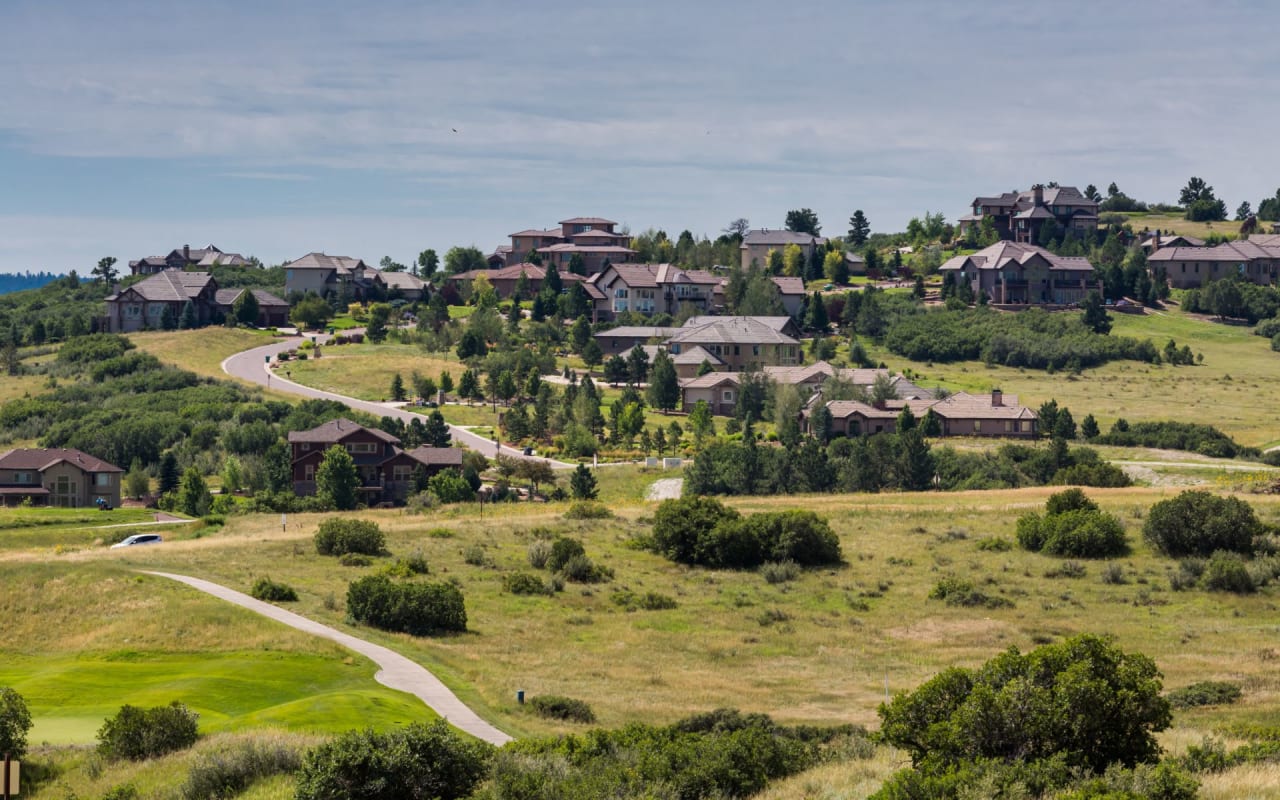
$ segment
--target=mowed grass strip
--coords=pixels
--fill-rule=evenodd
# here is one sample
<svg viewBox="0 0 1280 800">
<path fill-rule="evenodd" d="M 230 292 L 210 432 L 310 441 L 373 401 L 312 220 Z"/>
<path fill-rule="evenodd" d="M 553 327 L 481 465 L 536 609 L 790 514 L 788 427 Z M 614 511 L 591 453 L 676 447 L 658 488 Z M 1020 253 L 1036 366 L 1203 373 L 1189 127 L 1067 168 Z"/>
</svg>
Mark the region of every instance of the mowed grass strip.
<svg viewBox="0 0 1280 800">
<path fill-rule="evenodd" d="M 1280 688 L 1274 669 L 1274 588 L 1249 596 L 1170 591 L 1168 579 L 1177 563 L 1153 555 L 1140 540 L 1141 519 L 1152 502 L 1175 492 L 1157 489 L 1089 490 L 1089 494 L 1124 519 L 1135 554 L 1119 561 L 1124 583 L 1103 583 L 1101 562 L 1088 562 L 1084 579 L 1046 577 L 1061 561 L 1017 550 L 981 551 L 977 541 L 993 536 L 1012 541 L 1018 515 L 1042 508 L 1051 488 L 993 492 L 755 498 L 732 503 L 744 511 L 804 507 L 828 516 L 841 539 L 848 565 L 806 572 L 796 581 L 770 585 L 758 574 L 683 568 L 633 546 L 633 539 L 649 530 L 650 503 L 619 508 L 620 519 L 577 522 L 562 519 L 568 504 L 488 507 L 482 521 L 475 508 L 447 509 L 420 518 L 393 511 L 360 513 L 384 526 L 394 555 L 423 554 L 435 580 L 456 580 L 466 597 L 470 632 L 459 636 L 431 639 L 350 629 L 424 663 L 491 721 L 518 734 L 565 730 L 563 726 L 532 718 L 515 704 L 514 692 L 567 695 L 589 702 L 604 725 L 676 719 L 696 710 L 726 706 L 768 712 L 787 722 L 873 722 L 885 692 L 911 688 L 950 665 L 977 665 L 1011 645 L 1027 648 L 1084 631 L 1113 635 L 1123 648 L 1150 654 L 1163 669 L 1170 689 L 1200 680 L 1235 680 L 1249 687 L 1240 705 L 1179 713 L 1179 717 L 1206 728 L 1228 721 L 1262 722 L 1273 717 Z M 213 537 L 141 553 L 138 560 L 243 587 L 269 563 L 271 576 L 300 590 L 299 612 L 333 625 L 344 626 L 343 600 L 348 581 L 381 567 L 344 567 L 314 554 L 309 540 L 318 517 L 290 517 L 290 531 L 280 533 L 277 518 L 238 518 Z M 583 539 L 589 557 L 616 572 L 612 583 L 568 586 L 553 597 L 508 595 L 502 588 L 503 574 L 530 570 L 526 552 L 537 527 Z M 951 607 L 927 597 L 941 577 L 968 579 L 982 593 L 1013 602 L 1013 608 Z M 627 612 L 610 600 L 614 590 L 656 592 L 676 599 L 676 610 Z M 1269 522 L 1280 518 L 1280 498 L 1250 497 Z M 452 536 L 427 535 L 444 527 Z"/>
<path fill-rule="evenodd" d="M 0 685 L 13 685 L 26 699 L 36 723 L 33 742 L 89 743 L 103 720 L 125 703 L 149 706 L 180 700 L 201 714 L 201 731 L 236 730 L 252 727 L 275 727 L 303 731 L 334 732 L 367 725 L 386 727 L 434 716 L 417 698 L 383 688 L 373 680 L 376 665 L 328 641 L 312 637 L 166 579 L 140 574 L 115 562 L 92 563 L 68 557 L 57 563 L 10 561 L 0 564 L 0 612 L 7 624 L 0 650 Z"/>
<path fill-rule="evenodd" d="M 415 371 L 438 382 L 442 369 L 450 372 L 456 385 L 466 367 L 458 360 L 427 353 L 412 345 L 364 343 L 322 346 L 320 359 L 310 357 L 305 361 L 288 361 L 282 368 L 290 370 L 292 380 L 312 387 L 369 401 L 388 401 L 393 374 L 400 373 L 407 392 L 413 391 L 410 379 Z"/>
</svg>

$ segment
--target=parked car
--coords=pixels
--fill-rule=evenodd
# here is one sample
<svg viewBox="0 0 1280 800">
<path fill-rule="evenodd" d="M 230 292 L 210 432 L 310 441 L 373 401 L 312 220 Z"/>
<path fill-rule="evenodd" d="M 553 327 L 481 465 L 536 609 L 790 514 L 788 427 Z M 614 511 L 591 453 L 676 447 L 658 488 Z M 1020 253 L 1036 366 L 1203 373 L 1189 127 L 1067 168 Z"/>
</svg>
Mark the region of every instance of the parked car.
<svg viewBox="0 0 1280 800">
<path fill-rule="evenodd" d="M 141 545 L 157 544 L 163 542 L 162 536 L 158 534 L 136 534 L 128 537 L 118 543 L 111 545 L 112 549 Z"/>
</svg>

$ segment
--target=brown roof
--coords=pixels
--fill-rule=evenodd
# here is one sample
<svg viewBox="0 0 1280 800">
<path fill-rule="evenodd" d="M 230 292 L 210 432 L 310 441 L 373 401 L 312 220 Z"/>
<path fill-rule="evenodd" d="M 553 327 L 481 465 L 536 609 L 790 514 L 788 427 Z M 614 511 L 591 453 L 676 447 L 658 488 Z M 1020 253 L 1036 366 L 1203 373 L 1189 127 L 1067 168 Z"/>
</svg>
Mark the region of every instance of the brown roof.
<svg viewBox="0 0 1280 800">
<path fill-rule="evenodd" d="M 711 372 L 704 375 L 681 381 L 680 385 L 682 389 L 713 388 L 728 383 L 736 385 L 740 383 L 740 373 L 722 372 Z"/>
<path fill-rule="evenodd" d="M 265 306 L 288 307 L 288 302 L 264 290 L 254 289 L 253 294 L 260 307 Z M 241 288 L 233 288 L 229 289 L 218 289 L 215 296 L 218 306 L 232 306 L 245 290 Z"/>
<path fill-rule="evenodd" d="M 667 353 L 674 365 L 701 365 L 704 360 L 713 366 L 724 365 L 723 360 L 699 346 L 695 346 L 676 354 Z M 625 359 L 635 347 L 640 347 L 645 353 L 650 363 L 655 359 L 658 352 L 667 350 L 662 345 L 636 345 L 618 354 Z"/>
<path fill-rule="evenodd" d="M 500 269 L 485 269 L 473 270 L 449 276 L 448 280 L 455 281 L 470 281 L 482 275 L 491 281 L 500 280 L 518 280 L 521 273 L 525 274 L 528 280 L 533 281 L 545 280 L 547 268 L 527 262 L 520 263 L 506 266 Z M 564 271 L 559 271 L 562 282 L 573 282 L 587 280 L 583 276 Z"/>
<path fill-rule="evenodd" d="M 425 282 L 408 272 L 384 271 L 378 270 L 377 274 L 389 288 L 397 288 L 401 290 L 420 291 L 425 288 Z"/>
<path fill-rule="evenodd" d="M 673 336 L 682 330 L 681 328 L 652 326 L 621 326 L 596 333 L 597 338 L 607 338 L 611 337 L 620 338 L 665 338 Z"/>
<path fill-rule="evenodd" d="M 768 326 L 779 332 L 785 330 L 794 323 L 789 316 L 753 316 L 744 318 Z M 715 315 L 699 315 L 688 318 L 682 328 L 688 329 L 699 327 L 716 322 L 735 318 Z"/>
<path fill-rule="evenodd" d="M 657 288 L 657 268 L 651 265 L 635 264 L 610 265 L 610 268 L 624 284 L 631 288 Z M 600 280 L 596 280 L 597 286 Z"/>
<path fill-rule="evenodd" d="M 18 448 L 0 454 L 0 468 L 6 469 L 42 471 L 60 462 L 67 462 L 89 472 L 124 472 L 121 468 L 78 450 L 69 448 L 58 448 L 40 449 Z"/>
<path fill-rule="evenodd" d="M 399 444 L 400 440 L 396 437 L 379 429 L 361 426 L 346 418 L 339 418 L 325 423 L 315 428 L 305 431 L 290 431 L 286 440 L 291 443 L 337 443 L 355 433 L 364 432 L 371 434 L 385 442 L 393 444 Z"/>
<path fill-rule="evenodd" d="M 776 276 L 771 278 L 779 290 L 782 295 L 805 295 L 806 291 L 803 278 L 784 276 L 780 277 Z"/>
<path fill-rule="evenodd" d="M 597 217 L 577 217 L 560 221 L 560 225 L 569 224 L 582 224 L 605 225 L 614 225 L 619 224 L 614 221 Z"/>
<path fill-rule="evenodd" d="M 959 255 L 950 259 L 941 266 L 939 270 L 960 270 L 968 268 L 983 270 L 991 270 L 1002 269 L 1011 264 L 1022 265 L 1037 257 L 1047 262 L 1051 271 L 1094 271 L 1093 267 L 1086 258 L 1071 256 L 1061 256 L 1035 245 L 1006 241 L 1002 241 L 969 255 Z"/>
<path fill-rule="evenodd" d="M 1280 259 L 1280 244 L 1260 243 L 1255 237 L 1248 240 L 1227 242 L 1211 247 L 1163 247 L 1148 256 L 1148 261 L 1211 261 L 1236 263 L 1260 259 Z"/>
<path fill-rule="evenodd" d="M 318 252 L 311 252 L 291 262 L 287 262 L 285 266 L 291 269 L 331 269 L 343 274 L 358 267 L 368 267 L 362 260 L 345 256 L 333 256 Z"/>
<path fill-rule="evenodd" d="M 749 231 L 745 234 L 741 247 L 745 248 L 752 245 L 761 246 L 784 246 L 792 244 L 809 246 L 814 244 L 825 245 L 828 239 L 807 233 L 795 232 L 784 229 L 762 229 Z"/>
<path fill-rule="evenodd" d="M 109 301 L 117 299 L 120 295 L 132 290 L 141 295 L 145 300 L 159 302 L 163 301 L 182 302 L 198 296 L 210 283 L 212 276 L 207 272 L 192 272 L 176 269 L 165 269 L 105 299 Z"/>
<path fill-rule="evenodd" d="M 455 447 L 432 447 L 423 445 L 408 451 L 402 451 L 409 457 L 427 466 L 454 466 L 461 467 L 463 462 L 463 450 Z"/>
<path fill-rule="evenodd" d="M 707 344 L 735 343 L 740 344 L 799 344 L 796 340 L 781 333 L 773 327 L 752 317 L 740 317 L 714 317 L 715 321 L 693 328 L 683 328 L 669 339 L 670 343 Z"/>
<path fill-rule="evenodd" d="M 958 392 L 943 400 L 934 402 L 932 409 L 940 416 L 946 418 L 975 419 L 1037 419 L 1037 413 L 1029 408 L 1018 405 L 1018 397 L 1014 395 L 1003 395 L 1000 405 L 992 405 L 992 394 L 974 395 L 963 392 Z"/>
<path fill-rule="evenodd" d="M 615 245 L 580 245 L 568 243 L 559 243 L 553 245 L 537 248 L 537 252 L 542 253 L 576 252 L 607 253 L 634 255 L 637 251 L 628 248 Z"/>
<path fill-rule="evenodd" d="M 845 419 L 856 412 L 869 419 L 895 419 L 901 412 L 904 407 L 910 407 L 913 414 L 918 417 L 924 415 L 938 401 L 930 399 L 925 400 L 907 399 L 889 399 L 882 407 L 854 400 L 840 400 L 827 402 L 827 407 L 834 418 Z"/>
</svg>

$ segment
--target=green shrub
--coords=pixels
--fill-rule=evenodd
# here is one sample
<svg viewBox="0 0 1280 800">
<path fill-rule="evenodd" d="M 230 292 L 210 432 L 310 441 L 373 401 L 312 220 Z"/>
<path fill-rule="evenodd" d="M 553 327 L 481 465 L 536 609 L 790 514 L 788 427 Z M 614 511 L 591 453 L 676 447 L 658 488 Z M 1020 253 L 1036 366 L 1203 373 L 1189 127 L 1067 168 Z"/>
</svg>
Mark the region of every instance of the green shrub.
<svg viewBox="0 0 1280 800">
<path fill-rule="evenodd" d="M 583 701 L 562 696 L 550 695 L 532 697 L 529 702 L 530 707 L 537 715 L 545 718 L 584 723 L 593 723 L 596 719 L 594 713 L 588 704 Z"/>
<path fill-rule="evenodd" d="M 803 567 L 839 563 L 842 558 L 839 542 L 826 520 L 809 511 L 763 512 L 744 517 L 710 498 L 695 497 L 664 501 L 656 511 L 650 547 L 672 561 L 716 568 L 753 569 L 767 562 L 791 561 Z"/>
<path fill-rule="evenodd" d="M 1101 580 L 1104 584 L 1115 585 L 1122 585 L 1127 583 L 1127 577 L 1123 568 L 1120 564 L 1112 562 L 1105 565 L 1100 576 Z"/>
<path fill-rule="evenodd" d="M 297 771 L 301 764 L 301 755 L 296 749 L 280 741 L 247 740 L 201 754 L 191 767 L 180 791 L 181 800 L 228 800 L 243 793 L 256 781 L 276 775 L 289 774 Z"/>
<path fill-rule="evenodd" d="M 545 540 L 540 539 L 530 543 L 527 549 L 527 556 L 529 564 L 536 569 L 545 569 L 551 554 L 551 543 Z"/>
<path fill-rule="evenodd" d="M 639 595 L 632 591 L 623 589 L 615 592 L 611 595 L 611 601 L 616 605 L 628 611 L 645 610 L 667 610 L 677 608 L 678 604 L 674 598 L 654 592 L 649 592 Z"/>
<path fill-rule="evenodd" d="M 604 504 L 596 501 L 586 500 L 580 500 L 572 503 L 564 515 L 565 519 L 576 520 L 589 520 L 608 519 L 614 516 L 613 512 Z"/>
<path fill-rule="evenodd" d="M 672 561 L 688 564 L 699 563 L 699 542 L 721 522 L 739 519 L 738 512 L 725 506 L 716 499 L 704 497 L 687 497 L 661 502 L 655 513 L 652 531 L 652 546 L 655 551 Z"/>
<path fill-rule="evenodd" d="M 0 754 L 9 753 L 12 757 L 20 760 L 27 752 L 27 737 L 33 723 L 25 699 L 12 687 L 0 687 Z"/>
<path fill-rule="evenodd" d="M 1098 510 L 1097 504 L 1090 499 L 1078 488 L 1072 488 L 1050 495 L 1046 502 L 1046 515 L 1056 515 L 1072 511 L 1091 510 Z"/>
<path fill-rule="evenodd" d="M 487 566 L 490 562 L 487 554 L 483 546 L 479 544 L 472 544 L 463 549 L 463 557 L 464 563 L 474 566 Z"/>
<path fill-rule="evenodd" d="M 385 550 L 385 538 L 378 524 L 371 521 L 338 517 L 331 517 L 322 521 L 314 538 L 317 554 L 339 556 L 349 553 L 356 553 L 373 556 L 382 554 Z"/>
<path fill-rule="evenodd" d="M 382 575 L 369 575 L 349 583 L 346 604 L 349 616 L 356 622 L 387 630 L 409 633 L 416 636 L 466 631 L 467 620 L 463 596 L 457 587 L 448 583 L 395 583 Z"/>
<path fill-rule="evenodd" d="M 1170 704 L 1175 708 L 1183 709 L 1195 707 L 1215 705 L 1225 705 L 1237 702 L 1242 696 L 1242 688 L 1237 684 L 1226 682 L 1204 681 L 1169 692 L 1167 698 Z"/>
<path fill-rule="evenodd" d="M 369 730 L 349 732 L 316 747 L 305 755 L 297 777 L 296 800 L 346 800 L 353 797 L 362 800 L 457 800 L 468 797 L 486 776 L 493 749 L 485 743 L 460 736 L 442 720 L 430 724 L 414 723 L 402 729 L 384 733 Z"/>
<path fill-rule="evenodd" d="M 1017 521 L 1017 537 L 1020 545 L 1029 551 L 1061 556 L 1081 558 L 1106 558 L 1127 554 L 1129 550 L 1122 523 L 1115 516 L 1101 511 L 1081 490 L 1073 488 L 1050 496 L 1046 504 L 1046 513 L 1043 517 L 1034 513 L 1025 515 Z"/>
<path fill-rule="evenodd" d="M 429 566 L 425 556 L 420 553 L 415 553 L 407 557 L 397 559 L 383 568 L 382 573 L 389 577 L 410 578 L 420 575 L 429 574 Z"/>
<path fill-rule="evenodd" d="M 568 537 L 560 537 L 552 542 L 546 561 L 546 568 L 554 572 L 560 572 L 570 560 L 579 557 L 585 556 L 585 549 L 581 541 Z"/>
<path fill-rule="evenodd" d="M 1050 578 L 1060 578 L 1079 579 L 1085 577 L 1087 573 L 1087 568 L 1079 562 L 1069 560 L 1063 562 L 1053 569 L 1046 571 L 1045 577 Z"/>
<path fill-rule="evenodd" d="M 990 596 L 976 589 L 971 582 L 957 577 L 953 576 L 941 579 L 929 593 L 929 599 L 942 600 L 949 606 L 974 607 L 984 607 L 994 609 L 1014 606 L 1013 602 L 1005 598 Z"/>
<path fill-rule="evenodd" d="M 514 595 L 544 595 L 553 593 L 539 576 L 524 572 L 505 573 L 502 580 L 504 590 Z"/>
<path fill-rule="evenodd" d="M 373 563 L 373 559 L 368 556 L 358 553 L 345 553 L 339 557 L 339 564 L 348 567 L 364 567 L 369 566 Z"/>
<path fill-rule="evenodd" d="M 169 705 L 145 709 L 129 705 L 122 706 L 115 716 L 107 719 L 97 733 L 98 751 L 109 760 L 145 760 L 190 747 L 197 739 L 197 715 L 180 702 L 175 701 Z"/>
<path fill-rule="evenodd" d="M 1252 552 L 1255 537 L 1263 533 L 1264 529 L 1249 504 L 1238 498 L 1217 496 L 1205 491 L 1188 490 L 1171 499 L 1158 502 L 1151 507 L 1144 524 L 1144 538 L 1159 552 L 1173 557 L 1194 556 L 1208 556 L 1218 550 L 1247 554 Z"/>
<path fill-rule="evenodd" d="M 138 800 L 139 793 L 136 787 L 132 784 L 126 783 L 112 788 L 103 795 L 101 800 Z"/>
<path fill-rule="evenodd" d="M 1243 594 L 1256 592 L 1256 587 L 1253 578 L 1242 557 L 1236 553 L 1220 551 L 1213 554 L 1206 565 L 1200 582 L 1202 587 L 1210 591 L 1230 592 Z"/>
<path fill-rule="evenodd" d="M 268 577 L 259 577 L 252 586 L 250 594 L 256 599 L 268 602 L 294 602 L 298 600 L 298 595 L 293 588 L 285 584 L 273 581 Z"/>
<path fill-rule="evenodd" d="M 1009 540 L 999 537 L 988 537 L 977 541 L 977 548 L 981 551 L 1004 552 L 1011 550 L 1014 546 Z"/>
</svg>

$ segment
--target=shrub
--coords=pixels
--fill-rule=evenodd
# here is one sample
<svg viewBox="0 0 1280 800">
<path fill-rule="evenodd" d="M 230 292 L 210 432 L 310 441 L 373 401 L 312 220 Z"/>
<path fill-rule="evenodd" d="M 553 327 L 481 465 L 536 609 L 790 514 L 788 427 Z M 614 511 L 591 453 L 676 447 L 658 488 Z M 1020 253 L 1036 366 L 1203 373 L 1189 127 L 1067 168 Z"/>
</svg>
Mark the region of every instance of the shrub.
<svg viewBox="0 0 1280 800">
<path fill-rule="evenodd" d="M 126 783 L 112 788 L 103 795 L 101 800 L 138 800 L 139 796 L 137 788 L 132 784 Z"/>
<path fill-rule="evenodd" d="M 465 632 L 467 620 L 463 596 L 457 587 L 447 583 L 394 583 L 385 576 L 369 575 L 350 582 L 347 595 L 347 611 L 354 621 L 386 630 L 403 632 L 418 636 L 449 632 Z"/>
<path fill-rule="evenodd" d="M 652 546 L 655 551 L 672 561 L 689 564 L 698 563 L 697 556 L 699 541 L 723 521 L 737 520 L 739 513 L 714 499 L 703 497 L 692 497 L 664 501 L 656 509 L 652 531 Z"/>
<path fill-rule="evenodd" d="M 197 739 L 197 715 L 180 702 L 175 701 L 169 705 L 145 709 L 129 705 L 122 706 L 115 716 L 107 719 L 97 733 L 98 751 L 109 760 L 145 760 L 190 747 Z"/>
<path fill-rule="evenodd" d="M 562 696 L 550 695 L 532 697 L 529 702 L 530 707 L 537 715 L 545 718 L 584 723 L 592 723 L 596 721 L 594 713 L 588 704 L 583 701 Z"/>
<path fill-rule="evenodd" d="M 641 596 L 629 590 L 624 590 L 613 592 L 611 599 L 614 604 L 628 611 L 645 610 L 667 610 L 677 608 L 678 604 L 674 598 L 654 592 L 647 592 Z"/>
<path fill-rule="evenodd" d="M 1183 709 L 1195 707 L 1215 705 L 1225 705 L 1237 702 L 1242 696 L 1242 690 L 1239 685 L 1227 682 L 1204 681 L 1169 692 L 1167 698 L 1170 704 L 1175 708 Z"/>
<path fill-rule="evenodd" d="M 296 772 L 301 764 L 301 754 L 292 747 L 280 741 L 249 740 L 235 743 L 229 746 L 201 754 L 191 768 L 180 790 L 181 800 L 227 800 L 244 792 L 255 782 L 263 778 Z"/>
<path fill-rule="evenodd" d="M 988 537 L 977 541 L 977 548 L 981 551 L 1004 552 L 1011 550 L 1013 545 L 1009 540 L 999 537 Z"/>
<path fill-rule="evenodd" d="M 453 800 L 468 797 L 486 776 L 493 748 L 482 742 L 464 738 L 456 733 L 442 720 L 430 724 L 414 723 L 400 730 L 380 734 L 371 730 L 349 732 L 316 747 L 305 755 L 297 776 L 296 800 L 343 800 L 348 797 L 366 800 Z"/>
<path fill-rule="evenodd" d="M 952 576 L 943 579 L 936 584 L 929 594 L 929 599 L 942 600 L 949 606 L 973 607 L 977 606 L 991 608 L 1013 607 L 1013 603 L 1005 598 L 989 596 L 977 590 L 971 582 L 957 577 Z"/>
<path fill-rule="evenodd" d="M 614 516 L 612 511 L 602 503 L 590 500 L 583 500 L 572 503 L 564 515 L 565 519 L 574 520 L 587 520 L 608 519 Z"/>
<path fill-rule="evenodd" d="M 524 572 L 505 573 L 502 580 L 504 590 L 514 595 L 544 595 L 553 593 L 539 576 Z"/>
<path fill-rule="evenodd" d="M 383 574 L 389 577 L 410 578 L 420 575 L 429 574 L 429 566 L 425 556 L 420 553 L 415 553 L 407 557 L 396 559 L 382 570 Z"/>
<path fill-rule="evenodd" d="M 8 686 L 0 688 L 0 753 L 8 753 L 14 758 L 19 760 L 27 753 L 27 737 L 33 723 L 24 698 L 14 689 Z"/>
<path fill-rule="evenodd" d="M 385 538 L 378 524 L 372 521 L 337 517 L 331 517 L 322 521 L 314 538 L 316 549 L 318 554 L 339 556 L 349 553 L 356 553 L 373 556 L 382 554 L 385 550 Z"/>
<path fill-rule="evenodd" d="M 463 551 L 463 559 L 466 564 L 474 566 L 485 566 L 490 562 L 483 546 L 478 544 L 474 544 L 466 547 Z"/>
<path fill-rule="evenodd" d="M 569 559 L 557 573 L 566 580 L 578 583 L 598 583 L 613 579 L 613 572 L 608 568 L 596 564 L 584 555 L 578 555 Z"/>
<path fill-rule="evenodd" d="M 1114 516 L 1101 511 L 1080 489 L 1073 488 L 1051 495 L 1046 504 L 1045 517 L 1033 513 L 1021 517 L 1017 523 L 1017 537 L 1020 545 L 1028 551 L 1079 558 L 1104 558 L 1127 554 L 1128 547 L 1122 523 Z"/>
<path fill-rule="evenodd" d="M 781 562 L 771 562 L 763 564 L 760 568 L 760 573 L 769 584 L 777 584 L 792 581 L 799 577 L 801 573 L 800 567 L 794 561 L 785 561 Z"/>
<path fill-rule="evenodd" d="M 538 540 L 533 542 L 528 546 L 527 553 L 527 557 L 530 565 L 536 569 L 542 569 L 546 567 L 551 553 L 551 546 L 550 542 L 543 540 Z"/>
<path fill-rule="evenodd" d="M 268 577 L 261 577 L 255 581 L 250 591 L 251 596 L 259 600 L 270 602 L 294 602 L 298 600 L 297 592 L 291 587 L 285 584 L 273 581 Z"/>
<path fill-rule="evenodd" d="M 571 559 L 581 556 L 585 556 L 585 549 L 581 541 L 568 537 L 560 537 L 552 542 L 546 561 L 546 567 L 553 572 L 560 572 Z"/>
<path fill-rule="evenodd" d="M 1085 577 L 1087 573 L 1086 567 L 1079 562 L 1067 560 L 1063 562 L 1053 569 L 1046 571 L 1045 577 L 1050 578 L 1058 578 L 1079 579 Z"/>
<path fill-rule="evenodd" d="M 1248 568 L 1241 556 L 1235 553 L 1220 551 L 1214 553 L 1208 561 L 1201 579 L 1201 586 L 1210 591 L 1218 591 L 1238 593 L 1254 593 L 1256 587 Z"/>
<path fill-rule="evenodd" d="M 1247 554 L 1252 552 L 1254 538 L 1263 532 L 1263 527 L 1249 504 L 1237 498 L 1217 496 L 1205 491 L 1188 490 L 1171 499 L 1158 502 L 1149 511 L 1143 528 L 1144 537 L 1156 549 L 1166 555 L 1177 557 L 1192 555 L 1207 556 L 1221 550 Z"/>
<path fill-rule="evenodd" d="M 1046 502 L 1046 515 L 1053 515 L 1065 513 L 1070 511 L 1091 510 L 1097 510 L 1098 506 L 1078 488 L 1071 488 L 1051 495 Z"/>
<path fill-rule="evenodd" d="M 339 557 L 339 564 L 348 567 L 361 567 L 370 566 L 373 562 L 372 558 L 363 554 L 355 553 L 346 553 Z"/>
<path fill-rule="evenodd" d="M 655 515 L 651 547 L 670 560 L 718 568 L 753 569 L 767 562 L 791 561 L 804 566 L 839 563 L 842 557 L 839 541 L 824 519 L 809 511 L 761 512 L 744 518 L 709 497 L 663 501 Z"/>
<path fill-rule="evenodd" d="M 1128 582 L 1123 567 L 1117 563 L 1108 563 L 1103 568 L 1101 575 L 1101 580 L 1104 584 L 1115 585 L 1122 585 Z"/>
</svg>

